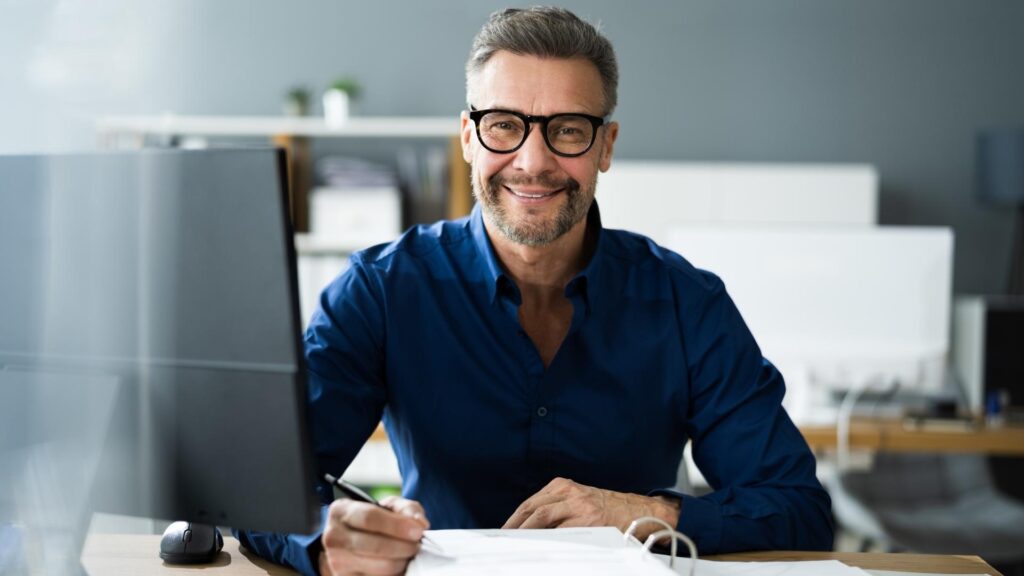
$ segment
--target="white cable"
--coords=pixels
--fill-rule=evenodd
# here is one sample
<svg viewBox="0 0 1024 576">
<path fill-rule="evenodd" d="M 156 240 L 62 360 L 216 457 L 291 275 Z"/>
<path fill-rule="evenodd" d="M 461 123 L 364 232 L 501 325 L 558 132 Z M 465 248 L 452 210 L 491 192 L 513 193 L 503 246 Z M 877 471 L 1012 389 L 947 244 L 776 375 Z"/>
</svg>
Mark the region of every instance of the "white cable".
<svg viewBox="0 0 1024 576">
<path fill-rule="evenodd" d="M 895 379 L 890 382 L 886 383 L 882 374 L 874 378 L 867 378 L 859 385 L 854 386 L 845 394 L 837 412 L 837 472 L 841 474 L 849 469 L 850 451 L 850 429 L 852 414 L 857 402 L 864 393 L 872 389 L 875 383 L 882 383 L 883 387 L 876 390 L 883 394 L 893 393 L 900 388 L 899 381 Z"/>
<path fill-rule="evenodd" d="M 847 470 L 849 464 L 850 422 L 853 410 L 860 396 L 870 387 L 871 383 L 870 379 L 865 379 L 861 384 L 851 387 L 844 396 L 837 412 L 837 469 L 840 475 Z"/>
</svg>

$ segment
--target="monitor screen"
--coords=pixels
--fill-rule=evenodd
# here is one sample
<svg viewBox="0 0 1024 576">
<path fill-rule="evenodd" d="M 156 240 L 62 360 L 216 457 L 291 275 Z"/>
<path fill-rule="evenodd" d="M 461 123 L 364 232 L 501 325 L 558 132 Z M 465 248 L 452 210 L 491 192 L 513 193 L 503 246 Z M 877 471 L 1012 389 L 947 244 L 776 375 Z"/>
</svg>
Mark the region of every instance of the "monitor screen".
<svg viewBox="0 0 1024 576">
<path fill-rule="evenodd" d="M 0 522 L 53 522 L 64 502 L 86 517 L 94 511 L 276 531 L 309 532 L 320 521 L 305 421 L 306 394 L 301 346 L 294 249 L 288 214 L 283 153 L 273 149 L 223 149 L 215 150 L 148 150 L 93 154 L 0 156 L 0 470 Z"/>
<path fill-rule="evenodd" d="M 719 275 L 766 357 L 780 368 L 787 381 L 786 407 L 800 423 L 833 417 L 821 405 L 831 403 L 835 395 L 864 385 L 884 390 L 897 385 L 900 392 L 927 395 L 944 393 L 949 335 L 954 235 L 950 229 L 933 227 L 751 226 L 692 226 L 673 228 L 667 246 L 683 255 L 694 265 Z"/>
</svg>

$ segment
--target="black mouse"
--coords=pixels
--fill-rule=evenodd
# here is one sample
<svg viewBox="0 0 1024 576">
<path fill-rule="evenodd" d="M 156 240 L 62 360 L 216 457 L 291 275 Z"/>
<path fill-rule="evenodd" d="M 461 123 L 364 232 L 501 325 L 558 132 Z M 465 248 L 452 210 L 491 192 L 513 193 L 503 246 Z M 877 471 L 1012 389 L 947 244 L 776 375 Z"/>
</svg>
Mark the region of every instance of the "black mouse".
<svg viewBox="0 0 1024 576">
<path fill-rule="evenodd" d="M 212 525 L 179 521 L 171 524 L 164 532 L 160 546 L 160 558 L 171 564 L 187 564 L 208 563 L 213 561 L 223 547 L 223 538 L 220 532 Z"/>
</svg>

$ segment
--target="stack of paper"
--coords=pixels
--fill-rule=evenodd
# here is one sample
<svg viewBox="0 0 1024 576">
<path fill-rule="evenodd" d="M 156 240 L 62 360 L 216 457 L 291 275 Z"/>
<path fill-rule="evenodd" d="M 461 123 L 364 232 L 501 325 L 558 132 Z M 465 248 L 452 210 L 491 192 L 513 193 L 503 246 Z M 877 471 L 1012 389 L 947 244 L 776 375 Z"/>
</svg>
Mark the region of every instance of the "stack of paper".
<svg viewBox="0 0 1024 576">
<path fill-rule="evenodd" d="M 694 576 L 870 576 L 868 573 L 858 568 L 851 567 L 837 560 L 781 562 L 726 562 L 698 560 Z M 690 561 L 686 559 L 676 560 L 675 572 L 681 574 L 689 574 Z"/>
<path fill-rule="evenodd" d="M 650 554 L 643 554 L 637 547 L 628 545 L 615 528 L 586 528 L 580 529 L 532 530 L 444 530 L 428 531 L 429 538 L 442 548 L 443 555 L 433 554 L 426 548 L 411 562 L 406 572 L 408 576 L 478 576 L 484 574 L 492 576 L 568 576 L 575 575 L 600 576 L 619 576 L 625 574 L 640 576 L 674 576 L 674 572 Z"/>
<path fill-rule="evenodd" d="M 429 538 L 441 548 L 441 555 L 425 549 L 409 564 L 408 576 L 476 576 L 483 574 L 498 576 L 567 576 L 576 575 L 599 576 L 671 576 L 675 574 L 690 574 L 690 559 L 677 559 L 673 569 L 668 568 L 667 557 L 646 553 L 635 543 L 626 542 L 619 530 L 609 527 L 535 530 L 442 530 L 428 531 Z M 799 562 L 719 562 L 698 560 L 694 574 L 700 576 L 869 576 L 866 572 L 834 560 Z"/>
</svg>

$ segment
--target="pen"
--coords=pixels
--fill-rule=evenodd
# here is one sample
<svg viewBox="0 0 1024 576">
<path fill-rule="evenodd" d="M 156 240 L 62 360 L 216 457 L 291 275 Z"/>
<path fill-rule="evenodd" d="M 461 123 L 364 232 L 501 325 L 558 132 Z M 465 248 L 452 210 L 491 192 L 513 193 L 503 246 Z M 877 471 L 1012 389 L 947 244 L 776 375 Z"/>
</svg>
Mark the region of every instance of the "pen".
<svg viewBox="0 0 1024 576">
<path fill-rule="evenodd" d="M 330 474 L 325 474 L 324 479 L 333 486 L 340 490 L 347 497 L 354 500 L 370 503 L 382 508 L 388 509 L 379 503 L 375 498 L 356 486 L 340 478 L 335 477 Z M 429 546 L 424 547 L 434 554 L 444 555 L 443 549 L 425 534 L 422 537 L 422 543 Z M 435 548 L 431 551 L 429 548 Z"/>
</svg>

